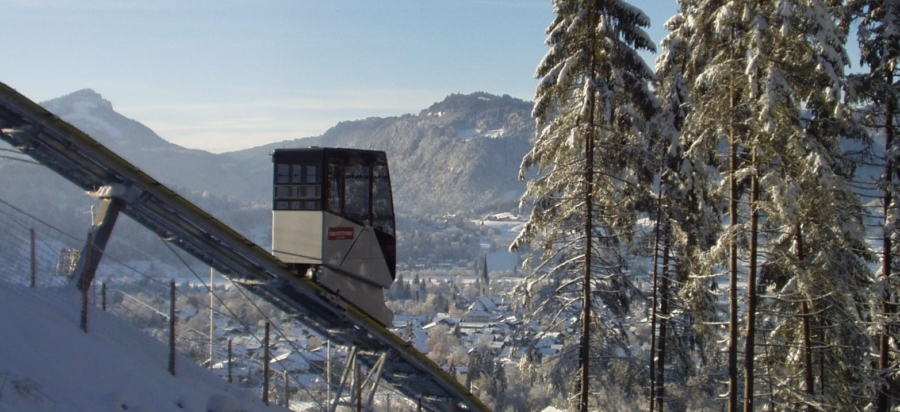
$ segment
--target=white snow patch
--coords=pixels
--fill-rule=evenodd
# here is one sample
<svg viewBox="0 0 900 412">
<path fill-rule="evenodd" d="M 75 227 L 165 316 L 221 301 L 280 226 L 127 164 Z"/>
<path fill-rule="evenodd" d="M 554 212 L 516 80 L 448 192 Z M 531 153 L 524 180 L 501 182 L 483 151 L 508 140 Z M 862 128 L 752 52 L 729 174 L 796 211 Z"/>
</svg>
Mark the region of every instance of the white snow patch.
<svg viewBox="0 0 900 412">
<path fill-rule="evenodd" d="M 91 309 L 87 334 L 80 327 L 80 300 L 75 288 L 68 286 L 56 289 L 32 289 L 0 281 L 0 307 L 5 315 L 0 317 L 0 330 L 4 330 L 4 338 L 0 340 L 0 380 L 6 383 L 0 399 L 0 411 L 98 411 L 123 412 L 143 411 L 204 412 L 203 406 L 234 406 L 223 398 L 231 397 L 239 407 L 222 411 L 287 411 L 281 407 L 263 405 L 255 396 L 214 376 L 185 356 L 178 354 L 175 377 L 168 373 L 168 351 L 164 344 L 138 331 L 124 321 L 97 309 Z"/>
<path fill-rule="evenodd" d="M 207 402 L 206 407 L 206 412 L 239 412 L 240 408 L 239 402 L 234 397 L 227 394 L 216 394 L 211 396 Z"/>
</svg>

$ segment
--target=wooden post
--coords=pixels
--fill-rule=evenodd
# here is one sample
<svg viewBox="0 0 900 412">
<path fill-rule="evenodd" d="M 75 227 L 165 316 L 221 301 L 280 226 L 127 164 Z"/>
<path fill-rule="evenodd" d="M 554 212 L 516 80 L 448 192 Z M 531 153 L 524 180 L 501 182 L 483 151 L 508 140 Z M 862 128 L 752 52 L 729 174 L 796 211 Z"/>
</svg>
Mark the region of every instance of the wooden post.
<svg viewBox="0 0 900 412">
<path fill-rule="evenodd" d="M 31 281 L 30 285 L 32 289 L 36 287 L 37 268 L 36 253 L 36 239 L 35 230 L 31 228 L 30 232 L 31 246 Z"/>
<path fill-rule="evenodd" d="M 228 379 L 229 383 L 233 383 L 233 376 L 232 372 L 233 368 L 232 361 L 232 339 L 228 339 Z"/>
<path fill-rule="evenodd" d="M 89 311 L 88 304 L 88 294 L 87 290 L 81 290 L 82 298 L 81 323 L 81 327 L 84 332 L 88 334 L 88 309 Z"/>
<path fill-rule="evenodd" d="M 175 341 L 176 333 L 175 329 L 176 321 L 175 311 L 176 305 L 175 306 L 176 294 L 176 285 L 174 279 L 170 283 L 170 302 L 169 325 L 169 366 L 168 364 L 169 371 L 172 376 L 176 376 L 175 361 Z"/>
<path fill-rule="evenodd" d="M 266 322 L 265 330 L 264 345 L 264 359 L 263 364 L 264 370 L 263 393 L 263 401 L 265 405 L 269 406 L 269 373 L 270 351 L 270 323 Z"/>
<path fill-rule="evenodd" d="M 288 371 L 284 369 L 283 373 L 284 383 L 284 402 L 283 406 L 287 408 L 289 407 L 289 380 Z"/>
<path fill-rule="evenodd" d="M 84 285 L 85 279 L 83 278 L 78 279 L 79 285 L 79 289 L 82 294 L 81 328 L 86 333 L 88 333 L 88 287 Z M 90 262 L 92 258 L 93 248 L 93 235 L 91 231 L 88 234 L 87 244 L 85 248 L 86 253 L 83 257 L 86 262 Z"/>
<path fill-rule="evenodd" d="M 102 310 L 107 312 L 107 286 L 105 282 L 102 282 L 101 287 L 102 306 Z"/>
<path fill-rule="evenodd" d="M 209 298 L 209 360 L 208 367 L 212 368 L 213 364 L 214 352 L 214 295 L 213 290 L 214 274 L 214 270 L 211 266 L 210 271 Z"/>
</svg>

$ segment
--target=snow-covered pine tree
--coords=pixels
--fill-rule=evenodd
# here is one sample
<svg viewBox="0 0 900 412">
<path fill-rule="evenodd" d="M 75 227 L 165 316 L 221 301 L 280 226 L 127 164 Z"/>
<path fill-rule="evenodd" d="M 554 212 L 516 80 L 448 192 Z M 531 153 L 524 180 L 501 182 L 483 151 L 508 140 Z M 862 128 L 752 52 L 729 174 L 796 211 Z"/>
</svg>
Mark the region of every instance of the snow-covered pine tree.
<svg viewBox="0 0 900 412">
<path fill-rule="evenodd" d="M 800 405 L 854 408 L 859 405 L 848 403 L 850 391 L 824 390 L 828 363 L 852 362 L 859 354 L 841 350 L 836 342 L 859 341 L 858 330 L 840 308 L 857 307 L 865 266 L 863 258 L 864 233 L 862 229 L 859 203 L 847 184 L 849 166 L 842 161 L 841 139 L 847 126 L 836 115 L 840 113 L 839 96 L 848 59 L 844 47 L 846 35 L 841 26 L 839 3 L 822 0 L 780 0 L 776 2 L 755 1 L 745 4 L 742 18 L 749 23 L 745 73 L 748 87 L 746 102 L 749 112 L 746 146 L 750 153 L 749 169 L 740 173 L 750 178 L 750 213 L 746 328 L 744 410 L 754 410 L 757 394 L 753 384 L 756 371 L 755 345 L 757 260 L 764 257 L 766 269 L 780 274 L 794 285 L 792 300 L 781 301 L 784 311 L 766 310 L 779 326 L 766 338 L 770 345 L 775 342 L 797 350 L 767 352 L 764 357 L 771 370 L 766 373 L 776 388 L 803 388 L 801 397 L 797 391 L 774 391 L 775 408 L 795 408 Z M 813 326 L 817 326 L 822 341 L 813 346 Z M 840 382 L 850 385 L 861 380 L 844 376 Z M 816 368 L 819 373 L 820 388 L 814 388 Z M 813 363 L 814 350 L 819 360 L 818 366 Z M 773 364 L 782 365 L 783 369 L 771 368 Z"/>
<path fill-rule="evenodd" d="M 685 18 L 685 39 L 690 51 L 685 73 L 694 100 L 683 131 L 683 140 L 690 143 L 686 148 L 686 156 L 694 160 L 707 156 L 702 164 L 716 168 L 720 175 L 708 181 L 721 183 L 719 187 L 707 186 L 708 197 L 723 199 L 724 204 L 715 206 L 729 215 L 729 223 L 699 260 L 704 264 L 691 274 L 700 279 L 714 279 L 725 273 L 728 279 L 727 313 L 728 335 L 721 338 L 727 343 L 727 357 L 728 395 L 725 408 L 730 411 L 737 410 L 740 395 L 738 353 L 739 336 L 738 303 L 739 254 L 744 227 L 740 212 L 746 217 L 746 203 L 740 202 L 747 189 L 746 169 L 750 159 L 748 147 L 751 128 L 747 121 L 751 118 L 748 105 L 749 78 L 745 74 L 750 28 L 745 9 L 750 6 L 749 0 L 701 0 L 681 3 Z M 702 291 L 693 290 L 694 296 L 702 296 Z"/>
<path fill-rule="evenodd" d="M 532 207 L 529 220 L 510 248 L 517 249 L 531 245 L 540 264 L 528 287 L 542 310 L 552 311 L 551 319 L 565 318 L 580 309 L 579 365 L 577 410 L 588 410 L 591 378 L 591 333 L 607 331 L 607 336 L 628 336 L 621 323 L 630 310 L 633 287 L 629 279 L 624 254 L 630 246 L 638 212 L 647 208 L 652 172 L 647 166 L 647 144 L 643 133 L 647 119 L 657 110 L 658 104 L 648 86 L 653 74 L 638 54 L 637 49 L 655 50 L 654 45 L 642 28 L 649 26 L 649 20 L 643 12 L 622 0 L 555 0 L 553 4 L 556 17 L 547 30 L 549 51 L 539 64 L 536 75 L 541 80 L 536 91 L 534 111 L 537 137 L 534 147 L 523 159 L 520 176 L 524 178 L 526 171 L 537 167 L 538 176 L 529 181 L 521 204 Z M 593 310 L 602 310 L 606 324 L 598 327 L 592 320 Z M 624 352 L 630 349 L 628 343 L 620 341 L 617 349 Z M 602 340 L 597 347 L 609 348 Z"/>
<path fill-rule="evenodd" d="M 883 188 L 882 209 L 883 225 L 880 274 L 874 284 L 875 304 L 872 309 L 873 329 L 877 331 L 874 337 L 879 347 L 873 357 L 875 365 L 877 385 L 873 402 L 874 410 L 884 412 L 895 406 L 900 390 L 897 380 L 898 359 L 896 343 L 898 330 L 890 324 L 897 324 L 896 300 L 900 294 L 900 283 L 898 279 L 898 253 L 896 249 L 898 238 L 898 190 L 897 186 L 900 144 L 897 140 L 898 112 L 900 105 L 900 30 L 900 0 L 851 0 L 847 6 L 848 11 L 859 20 L 857 36 L 860 50 L 861 64 L 868 68 L 868 73 L 853 76 L 850 100 L 862 105 L 867 104 L 865 116 L 859 116 L 877 135 L 884 134 L 884 172 L 879 186 Z"/>
<path fill-rule="evenodd" d="M 721 227 L 720 217 L 709 189 L 715 177 L 707 166 L 714 155 L 700 147 L 695 147 L 690 135 L 681 134 L 693 103 L 685 76 L 692 53 L 687 40 L 691 35 L 692 26 L 686 20 L 685 14 L 693 6 L 688 2 L 681 2 L 682 9 L 665 24 L 669 34 L 661 41 L 660 55 L 657 61 L 655 90 L 663 108 L 653 123 L 652 153 L 658 153 L 658 206 L 656 230 L 659 235 L 656 250 L 663 250 L 662 257 L 654 260 L 666 263 L 653 265 L 654 275 L 661 271 L 661 282 L 654 282 L 651 330 L 659 323 L 659 332 L 651 335 L 650 410 L 664 410 L 665 384 L 680 392 L 693 394 L 687 397 L 697 400 L 715 398 L 714 392 L 704 393 L 712 379 L 701 385 L 687 385 L 689 377 L 708 376 L 700 371 L 707 363 L 693 360 L 707 358 L 699 349 L 705 347 L 706 334 L 698 331 L 709 331 L 709 321 L 715 320 L 714 297 L 709 291 L 709 282 L 690 274 L 701 264 L 699 258 L 709 247 Z M 663 288 L 657 293 L 657 283 Z M 698 403 L 688 408 L 701 407 Z"/>
</svg>

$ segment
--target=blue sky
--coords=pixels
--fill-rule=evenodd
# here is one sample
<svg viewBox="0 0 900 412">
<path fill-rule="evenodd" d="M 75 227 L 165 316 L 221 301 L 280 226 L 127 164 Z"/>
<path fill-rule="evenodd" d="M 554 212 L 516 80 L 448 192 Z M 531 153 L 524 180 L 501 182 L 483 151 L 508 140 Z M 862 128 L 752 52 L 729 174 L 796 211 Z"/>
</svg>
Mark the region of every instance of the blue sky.
<svg viewBox="0 0 900 412">
<path fill-rule="evenodd" d="M 0 34 L 5 56 L 0 62 L 0 80 L 33 100 L 43 101 L 89 87 L 111 101 L 118 112 L 144 123 L 166 139 L 182 146 L 217 152 L 236 150 L 273 142 L 321 134 L 339 121 L 416 113 L 452 93 L 488 92 L 532 100 L 536 83 L 532 74 L 546 50 L 544 31 L 553 18 L 550 0 L 25 0 L 0 0 L 3 17 Z M 631 0 L 651 18 L 650 38 L 658 42 L 664 34 L 663 23 L 678 10 L 675 0 Z"/>
</svg>

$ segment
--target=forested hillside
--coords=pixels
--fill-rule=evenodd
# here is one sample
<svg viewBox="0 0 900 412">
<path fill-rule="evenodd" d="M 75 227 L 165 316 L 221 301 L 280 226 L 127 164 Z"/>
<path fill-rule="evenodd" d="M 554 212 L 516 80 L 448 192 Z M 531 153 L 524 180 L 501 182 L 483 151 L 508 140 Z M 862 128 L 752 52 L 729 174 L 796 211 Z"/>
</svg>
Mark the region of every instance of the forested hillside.
<svg viewBox="0 0 900 412">
<path fill-rule="evenodd" d="M 395 205 L 399 213 L 417 215 L 470 214 L 474 212 L 507 211 L 516 208 L 525 184 L 517 179 L 518 168 L 533 136 L 533 123 L 530 117 L 531 103 L 507 96 L 496 96 L 485 93 L 475 93 L 467 95 L 454 94 L 415 115 L 340 122 L 321 136 L 278 143 L 227 154 L 253 164 L 263 163 L 264 156 L 277 147 L 304 147 L 308 146 L 347 147 L 386 151 L 392 175 Z M 269 173 L 269 165 L 265 163 L 260 172 Z"/>
</svg>

